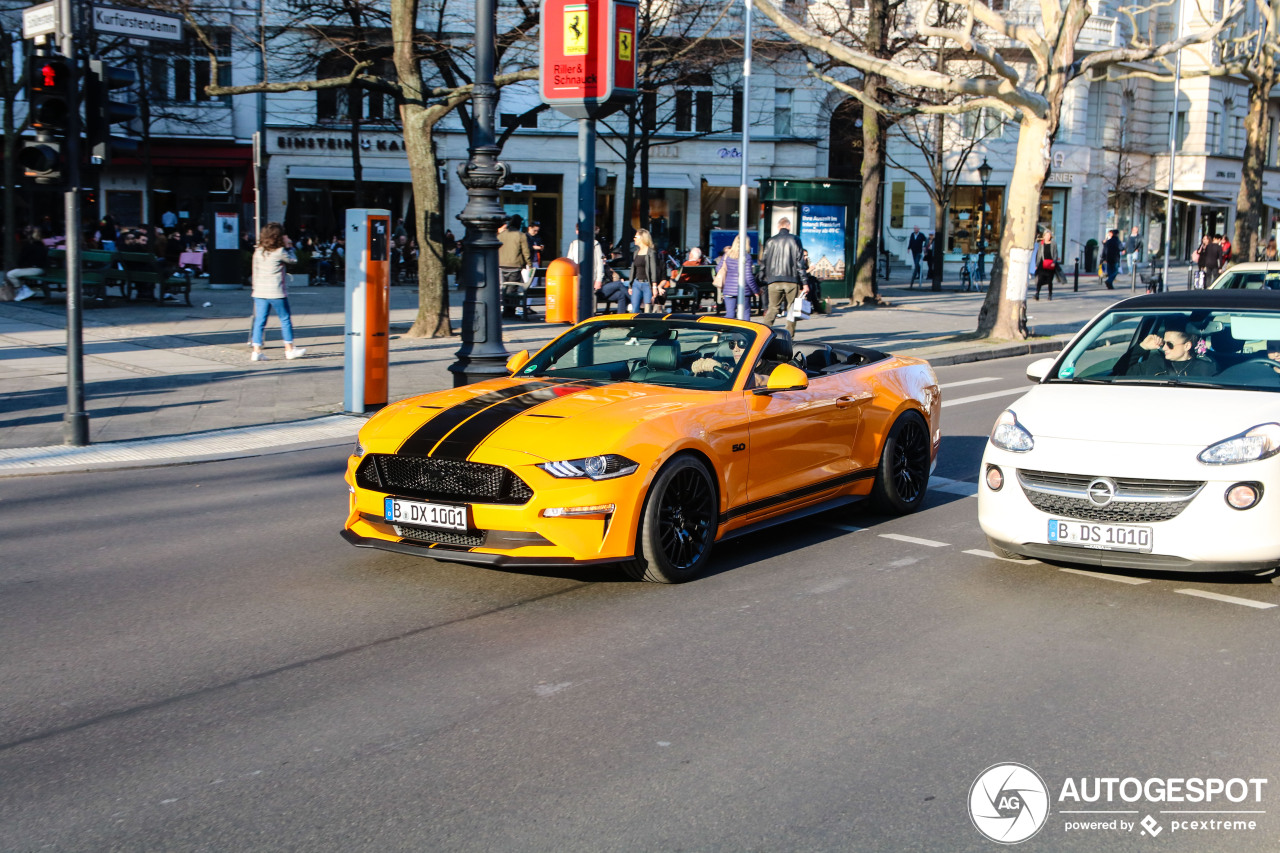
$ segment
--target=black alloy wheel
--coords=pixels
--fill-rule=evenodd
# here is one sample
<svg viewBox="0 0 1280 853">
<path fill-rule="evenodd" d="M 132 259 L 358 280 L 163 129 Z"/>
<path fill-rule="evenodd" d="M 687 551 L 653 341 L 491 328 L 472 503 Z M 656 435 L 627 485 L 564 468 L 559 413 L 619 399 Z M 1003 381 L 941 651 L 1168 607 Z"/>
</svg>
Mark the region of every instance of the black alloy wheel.
<svg viewBox="0 0 1280 853">
<path fill-rule="evenodd" d="M 926 493 L 931 461 L 931 447 L 927 422 L 916 412 L 910 411 L 903 414 L 894 424 L 887 437 L 871 495 L 873 503 L 878 510 L 898 514 L 905 514 L 916 511 L 922 504 Z"/>
<path fill-rule="evenodd" d="M 679 456 L 669 462 L 659 473 L 650 489 L 639 532 L 636 560 L 626 565 L 627 572 L 636 579 L 662 583 L 679 583 L 694 577 L 709 559 L 718 523 L 717 494 L 710 475 L 703 464 L 691 456 Z"/>
</svg>

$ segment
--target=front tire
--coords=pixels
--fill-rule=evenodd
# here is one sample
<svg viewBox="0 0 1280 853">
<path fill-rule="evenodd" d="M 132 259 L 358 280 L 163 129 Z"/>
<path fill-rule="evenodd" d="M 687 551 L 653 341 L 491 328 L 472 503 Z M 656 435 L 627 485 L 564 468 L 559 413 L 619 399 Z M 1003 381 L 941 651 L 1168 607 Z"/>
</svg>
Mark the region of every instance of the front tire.
<svg viewBox="0 0 1280 853">
<path fill-rule="evenodd" d="M 918 412 L 908 411 L 899 417 L 890 429 L 883 448 L 875 480 L 870 495 L 872 505 L 879 511 L 899 515 L 912 513 L 919 509 L 925 498 L 931 464 L 931 447 L 928 424 Z"/>
<path fill-rule="evenodd" d="M 708 562 L 718 524 L 718 501 L 712 477 L 701 462 L 690 456 L 678 456 L 663 467 L 650 488 L 640 526 L 635 559 L 623 567 L 633 579 L 659 583 L 680 583 L 695 577 Z"/>
</svg>

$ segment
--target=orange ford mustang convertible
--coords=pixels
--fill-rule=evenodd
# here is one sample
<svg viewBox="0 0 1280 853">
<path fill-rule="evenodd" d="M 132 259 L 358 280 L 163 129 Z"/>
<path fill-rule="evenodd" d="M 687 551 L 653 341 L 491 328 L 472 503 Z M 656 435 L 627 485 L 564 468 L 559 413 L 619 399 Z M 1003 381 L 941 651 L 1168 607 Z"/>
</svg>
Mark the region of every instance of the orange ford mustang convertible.
<svg viewBox="0 0 1280 853">
<path fill-rule="evenodd" d="M 882 511 L 908 514 L 921 506 L 939 444 L 940 393 L 929 363 L 855 347 L 795 345 L 785 333 L 759 324 L 703 315 L 612 315 L 583 321 L 531 356 L 522 351 L 508 361 L 509 376 L 402 400 L 381 410 L 361 430 L 346 472 L 351 502 L 343 535 L 351 544 L 487 566 L 619 563 L 636 579 L 671 583 L 697 576 L 718 540 L 868 497 Z"/>
</svg>

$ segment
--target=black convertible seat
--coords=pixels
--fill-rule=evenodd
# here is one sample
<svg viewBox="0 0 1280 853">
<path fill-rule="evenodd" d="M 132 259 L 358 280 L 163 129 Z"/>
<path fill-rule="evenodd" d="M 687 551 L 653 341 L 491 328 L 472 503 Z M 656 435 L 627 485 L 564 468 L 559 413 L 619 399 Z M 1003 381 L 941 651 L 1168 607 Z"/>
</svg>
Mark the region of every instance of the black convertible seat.
<svg viewBox="0 0 1280 853">
<path fill-rule="evenodd" d="M 670 371 L 679 368 L 680 349 L 677 342 L 672 340 L 657 340 L 650 346 L 646 358 L 646 368 L 657 371 Z"/>
<path fill-rule="evenodd" d="M 789 335 L 774 329 L 773 336 L 766 345 L 762 354 L 762 360 L 771 363 L 781 363 L 790 362 L 794 356 L 792 340 Z"/>
</svg>

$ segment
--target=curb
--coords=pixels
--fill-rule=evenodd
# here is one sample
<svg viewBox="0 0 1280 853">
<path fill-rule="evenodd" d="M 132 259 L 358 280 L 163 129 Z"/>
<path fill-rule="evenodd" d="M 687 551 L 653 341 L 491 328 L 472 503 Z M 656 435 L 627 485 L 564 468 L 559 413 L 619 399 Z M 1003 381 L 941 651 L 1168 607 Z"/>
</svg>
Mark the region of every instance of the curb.
<svg viewBox="0 0 1280 853">
<path fill-rule="evenodd" d="M 920 356 L 935 366 L 953 365 L 1042 353 L 1058 353 L 1074 335 L 1045 339 L 990 347 L 931 358 L 927 356 Z"/>
</svg>

